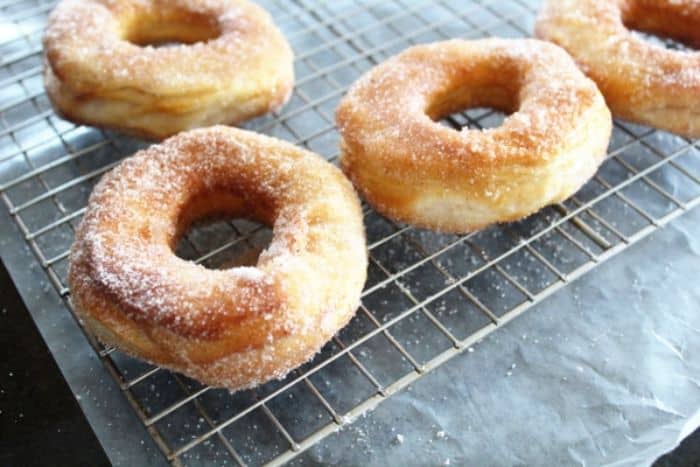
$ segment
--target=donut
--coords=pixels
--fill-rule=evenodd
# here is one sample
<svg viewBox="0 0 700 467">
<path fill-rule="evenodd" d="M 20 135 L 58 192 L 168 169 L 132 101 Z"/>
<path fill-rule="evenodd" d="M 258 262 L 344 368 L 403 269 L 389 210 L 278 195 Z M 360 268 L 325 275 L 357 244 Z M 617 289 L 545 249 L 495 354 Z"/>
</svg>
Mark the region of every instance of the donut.
<svg viewBox="0 0 700 467">
<path fill-rule="evenodd" d="M 646 41 L 636 30 L 672 38 L 691 46 L 700 47 L 700 2 L 693 0 L 550 0 L 545 2 L 536 21 L 535 35 L 560 45 L 570 53 L 585 73 L 597 83 L 614 116 L 630 121 L 655 127 L 691 138 L 700 137 L 700 52 L 691 50 L 671 50 Z"/>
<path fill-rule="evenodd" d="M 44 82 L 48 97 L 59 115 L 73 122 L 118 130 L 130 134 L 159 140 L 184 130 L 221 123 L 236 124 L 281 107 L 290 97 L 294 79 L 292 50 L 265 10 L 245 0 L 62 0 L 50 14 L 44 38 Z"/>
<path fill-rule="evenodd" d="M 337 108 L 336 119 L 340 134 L 340 165 L 361 194 L 380 213 L 394 220 L 440 231 L 454 233 L 473 231 L 495 223 L 515 220 L 568 197 L 592 176 L 604 157 L 611 132 L 611 116 L 595 84 L 581 73 L 565 51 L 549 43 L 528 39 L 483 39 L 479 40 L 453 40 L 411 47 L 370 70 L 353 85 Z M 470 107 L 492 107 L 510 114 L 501 126 L 493 129 L 456 131 L 436 122 L 441 118 Z"/>
<path fill-rule="evenodd" d="M 83 323 L 101 341 L 154 364 L 173 369 L 210 385 L 236 389 L 248 388 L 282 376 L 311 358 L 354 314 L 366 276 L 367 252 L 359 200 L 341 171 L 316 155 L 279 140 L 230 127 L 219 126 L 183 132 L 126 159 L 101 179 L 94 189 L 71 249 L 68 281 L 74 310 Z M 273 240 L 258 258 L 257 265 L 214 270 L 177 257 L 173 249 L 192 221 L 213 216 L 247 217 L 272 226 Z"/>
</svg>

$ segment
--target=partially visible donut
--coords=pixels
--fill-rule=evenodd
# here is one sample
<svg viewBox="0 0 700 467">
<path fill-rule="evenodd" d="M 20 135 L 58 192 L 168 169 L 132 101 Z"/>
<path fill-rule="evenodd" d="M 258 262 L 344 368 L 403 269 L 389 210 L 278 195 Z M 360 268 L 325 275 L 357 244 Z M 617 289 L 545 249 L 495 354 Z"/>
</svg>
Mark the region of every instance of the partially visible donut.
<svg viewBox="0 0 700 467">
<path fill-rule="evenodd" d="M 349 182 L 339 170 L 318 156 L 281 141 L 228 126 L 187 131 L 133 155 L 105 176 L 94 189 L 71 251 L 69 281 L 73 305 L 87 327 L 103 341 L 141 358 L 178 371 L 212 385 L 236 389 L 250 387 L 283 375 L 309 359 L 354 315 L 366 275 L 367 256 L 360 204 Z M 261 253 L 256 266 L 211 270 L 177 257 L 172 250 L 191 221 L 210 215 L 247 216 L 273 226 L 273 242 Z"/>
<path fill-rule="evenodd" d="M 594 83 L 583 75 L 565 51 L 551 44 L 535 40 L 486 39 L 473 41 L 455 40 L 412 47 L 372 69 L 354 84 L 337 109 L 336 118 L 341 136 L 341 166 L 367 201 L 383 214 L 396 220 L 447 232 L 467 232 L 494 223 L 519 219 L 547 205 L 567 198 L 592 176 L 605 156 L 612 125 L 610 113 Z M 454 131 L 434 121 L 454 112 L 478 106 L 494 107 L 511 114 L 498 129 Z"/>
<path fill-rule="evenodd" d="M 585 73 L 597 83 L 614 115 L 633 122 L 649 125 L 692 138 L 700 136 L 700 51 L 672 50 L 648 42 L 628 28 L 666 36 L 697 47 L 700 43 L 700 3 L 696 0 L 547 0 L 542 8 L 535 27 L 535 34 L 539 37 L 553 42 L 565 48 L 579 64 Z"/>
<path fill-rule="evenodd" d="M 246 0 L 62 0 L 51 14 L 44 38 L 45 62 L 44 78 L 48 96 L 57 112 L 69 120 L 152 138 L 160 139 L 183 130 L 220 123 L 236 124 L 280 107 L 289 99 L 293 84 L 293 54 L 287 42 L 264 10 Z M 159 47 L 149 45 L 164 42 L 181 42 L 177 45 Z"/>
</svg>

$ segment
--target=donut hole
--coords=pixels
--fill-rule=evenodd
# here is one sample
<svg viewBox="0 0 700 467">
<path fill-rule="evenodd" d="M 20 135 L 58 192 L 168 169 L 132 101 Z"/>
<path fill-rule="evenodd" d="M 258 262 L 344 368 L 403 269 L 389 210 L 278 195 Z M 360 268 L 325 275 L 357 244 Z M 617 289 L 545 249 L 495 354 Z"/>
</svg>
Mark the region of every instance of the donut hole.
<svg viewBox="0 0 700 467">
<path fill-rule="evenodd" d="M 221 32 L 218 21 L 207 15 L 176 9 L 165 9 L 161 11 L 147 12 L 138 15 L 134 15 L 133 19 L 125 21 L 122 25 L 123 38 L 133 44 L 140 46 L 165 47 L 183 44 L 187 45 L 212 40 L 220 36 Z"/>
<path fill-rule="evenodd" d="M 509 114 L 492 107 L 473 107 L 461 111 L 452 113 L 437 120 L 438 124 L 457 131 L 468 130 L 483 130 L 491 128 L 497 128 L 501 126 L 503 122 Z"/>
<path fill-rule="evenodd" d="M 674 50 L 697 50 L 700 46 L 700 28 L 698 24 L 699 18 L 695 15 L 682 14 L 679 7 L 671 2 L 654 4 L 646 1 L 633 0 L 626 2 L 621 11 L 621 19 L 626 28 L 653 44 Z"/>
<path fill-rule="evenodd" d="M 498 85 L 466 86 L 455 89 L 437 96 L 432 100 L 432 104 L 426 109 L 426 113 L 431 119 L 439 124 L 458 131 L 465 129 L 472 130 L 480 130 L 499 127 L 508 115 L 516 111 L 519 105 L 516 91 L 509 84 Z"/>
<path fill-rule="evenodd" d="M 198 262 L 208 269 L 227 269 L 240 266 L 255 266 L 262 251 L 268 247 L 272 238 L 272 230 L 267 226 L 251 219 L 239 217 L 221 217 L 204 219 L 193 223 L 181 237 L 175 249 L 176 256 L 188 261 L 194 261 Z"/>
<path fill-rule="evenodd" d="M 653 45 L 661 47 L 669 50 L 686 51 L 692 51 L 697 49 L 697 45 L 696 48 L 689 44 L 676 40 L 672 38 L 637 30 L 630 29 L 631 32 L 645 41 Z"/>
<path fill-rule="evenodd" d="M 193 197 L 180 216 L 178 234 L 173 242 L 173 249 L 177 257 L 190 261 L 196 261 L 209 269 L 225 269 L 241 266 L 255 266 L 261 252 L 269 246 L 272 238 L 272 231 L 268 220 L 262 220 L 261 209 L 256 212 L 249 208 L 243 197 L 229 192 L 212 192 L 207 194 Z"/>
</svg>

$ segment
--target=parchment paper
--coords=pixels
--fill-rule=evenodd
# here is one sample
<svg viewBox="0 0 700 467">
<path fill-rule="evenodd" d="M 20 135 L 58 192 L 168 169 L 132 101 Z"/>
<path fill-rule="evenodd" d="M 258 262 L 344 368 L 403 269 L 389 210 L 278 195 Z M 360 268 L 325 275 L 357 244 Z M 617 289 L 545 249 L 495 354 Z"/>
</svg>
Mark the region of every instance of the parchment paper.
<svg viewBox="0 0 700 467">
<path fill-rule="evenodd" d="M 395 396 L 341 432 L 331 436 L 296 460 L 294 465 L 323 464 L 370 465 L 416 465 L 649 465 L 700 425 L 700 290 L 697 283 L 700 276 L 700 210 L 696 209 L 565 288 L 475 346 Z"/>
</svg>

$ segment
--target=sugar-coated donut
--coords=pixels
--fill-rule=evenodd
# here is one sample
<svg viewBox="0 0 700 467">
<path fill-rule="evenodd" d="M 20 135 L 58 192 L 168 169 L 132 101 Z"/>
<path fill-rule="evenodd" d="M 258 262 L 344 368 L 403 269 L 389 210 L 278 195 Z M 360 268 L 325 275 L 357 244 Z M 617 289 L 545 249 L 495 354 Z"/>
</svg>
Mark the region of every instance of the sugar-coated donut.
<svg viewBox="0 0 700 467">
<path fill-rule="evenodd" d="M 570 53 L 586 74 L 597 83 L 614 115 L 627 120 L 660 128 L 691 138 L 700 137 L 700 51 L 672 50 L 648 42 L 630 29 L 643 31 L 673 38 L 692 46 L 700 46 L 700 2 L 696 0 L 547 0 L 541 10 L 535 28 L 535 35 L 560 45 Z"/>
<path fill-rule="evenodd" d="M 446 232 L 467 232 L 494 223 L 519 219 L 547 205 L 567 198 L 592 176 L 604 157 L 611 132 L 611 116 L 595 84 L 581 73 L 565 51 L 551 44 L 535 40 L 484 39 L 475 41 L 455 40 L 412 47 L 372 69 L 354 84 L 337 109 L 336 118 L 341 136 L 341 166 L 367 201 L 383 214 L 397 220 Z M 495 107 L 511 114 L 497 129 L 455 131 L 434 121 L 467 107 Z"/>
<path fill-rule="evenodd" d="M 75 122 L 120 130 L 127 133 L 160 139 L 183 130 L 220 123 L 235 124 L 281 107 L 290 96 L 294 79 L 292 50 L 265 10 L 245 0 L 62 0 L 50 15 L 43 43 L 45 52 L 44 80 L 48 96 L 59 114 Z M 155 47 L 151 44 L 181 42 L 177 45 Z"/>
<path fill-rule="evenodd" d="M 102 341 L 144 359 L 178 371 L 212 385 L 236 389 L 250 387 L 285 374 L 311 358 L 355 313 L 366 274 L 367 256 L 360 203 L 350 184 L 339 170 L 316 155 L 276 139 L 233 128 L 220 126 L 187 131 L 133 155 L 105 176 L 94 189 L 71 251 L 69 277 L 72 303 L 85 324 Z M 194 220 L 212 215 L 245 216 L 273 226 L 273 240 L 260 256 L 256 266 L 212 270 L 177 257 L 173 251 L 181 235 Z"/>
</svg>

